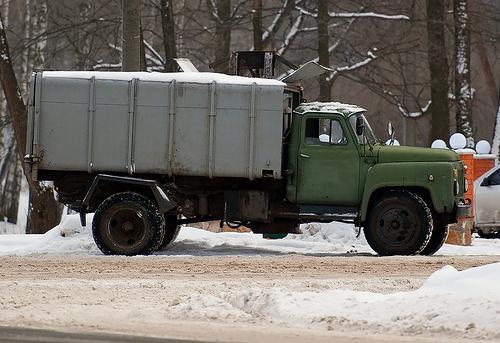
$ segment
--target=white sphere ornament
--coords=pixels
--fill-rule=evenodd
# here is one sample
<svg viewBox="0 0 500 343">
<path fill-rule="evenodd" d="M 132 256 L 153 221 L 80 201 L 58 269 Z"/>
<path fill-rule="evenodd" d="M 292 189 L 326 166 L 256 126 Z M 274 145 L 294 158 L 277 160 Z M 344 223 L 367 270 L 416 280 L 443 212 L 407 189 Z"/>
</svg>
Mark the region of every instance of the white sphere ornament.
<svg viewBox="0 0 500 343">
<path fill-rule="evenodd" d="M 432 143 L 431 148 L 447 149 L 447 146 L 445 141 L 439 139 L 437 140 L 436 140 Z"/>
<path fill-rule="evenodd" d="M 400 144 L 398 140 L 394 139 L 393 143 L 391 145 L 391 140 L 389 140 L 391 139 L 387 140 L 385 144 L 387 145 L 400 146 Z"/>
<path fill-rule="evenodd" d="M 489 154 L 491 150 L 491 147 L 489 142 L 485 140 L 480 140 L 476 145 L 476 150 L 478 154 Z"/>
<path fill-rule="evenodd" d="M 451 136 L 449 141 L 450 145 L 451 148 L 455 150 L 460 149 L 464 149 L 466 146 L 466 138 L 463 134 L 459 133 L 456 133 Z"/>
</svg>

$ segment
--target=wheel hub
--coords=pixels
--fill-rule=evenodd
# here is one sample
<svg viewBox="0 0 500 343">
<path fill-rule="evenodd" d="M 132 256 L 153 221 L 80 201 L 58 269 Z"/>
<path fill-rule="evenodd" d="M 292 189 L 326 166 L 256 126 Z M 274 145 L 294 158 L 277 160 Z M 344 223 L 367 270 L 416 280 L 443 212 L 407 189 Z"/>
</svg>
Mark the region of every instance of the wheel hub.
<svg viewBox="0 0 500 343">
<path fill-rule="evenodd" d="M 407 212 L 401 209 L 390 209 L 381 215 L 381 219 L 379 225 L 379 229 L 382 237 L 388 242 L 397 243 L 405 241 L 409 238 L 411 230 L 412 225 L 412 221 L 410 217 Z"/>
<path fill-rule="evenodd" d="M 145 239 L 148 224 L 140 209 L 132 205 L 126 206 L 121 206 L 119 206 L 109 213 L 107 220 L 106 231 L 114 245 L 126 249 L 130 249 L 139 244 Z"/>
</svg>

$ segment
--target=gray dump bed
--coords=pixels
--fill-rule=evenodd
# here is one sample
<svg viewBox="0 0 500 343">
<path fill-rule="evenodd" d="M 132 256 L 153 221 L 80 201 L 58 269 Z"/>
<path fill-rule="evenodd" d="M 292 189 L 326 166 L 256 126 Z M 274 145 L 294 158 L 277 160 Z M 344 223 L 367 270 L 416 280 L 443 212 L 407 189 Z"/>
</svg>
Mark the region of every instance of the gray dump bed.
<svg viewBox="0 0 500 343">
<path fill-rule="evenodd" d="M 70 72 L 49 72 L 35 72 L 32 77 L 29 99 L 27 154 L 33 159 L 35 175 L 38 170 L 140 173 L 216 177 L 241 177 L 253 179 L 265 176 L 281 178 L 281 168 L 284 83 L 274 80 L 256 79 L 212 73 L 170 73 Z"/>
</svg>

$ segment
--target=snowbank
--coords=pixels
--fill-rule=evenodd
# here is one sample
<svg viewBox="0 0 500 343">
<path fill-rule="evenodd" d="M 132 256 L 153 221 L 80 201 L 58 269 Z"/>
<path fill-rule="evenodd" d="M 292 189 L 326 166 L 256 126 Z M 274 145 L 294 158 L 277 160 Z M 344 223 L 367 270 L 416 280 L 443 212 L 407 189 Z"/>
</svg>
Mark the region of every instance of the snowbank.
<svg viewBox="0 0 500 343">
<path fill-rule="evenodd" d="M 315 223 L 301 226 L 303 234 L 292 234 L 283 239 L 273 240 L 264 239 L 261 235 L 250 233 L 216 233 L 188 227 L 183 227 L 176 242 L 168 250 L 158 252 L 159 255 L 247 255 L 286 254 L 293 253 L 311 255 L 368 254 L 375 254 L 368 244 L 363 234 L 358 235 L 358 230 L 353 225 L 340 223 L 320 224 Z M 86 228 L 81 227 L 78 215 L 66 215 L 58 226 L 43 235 L 0 235 L 0 255 L 19 255 L 52 253 L 67 254 L 101 254 L 93 241 L 91 230 L 92 215 L 86 216 L 89 224 Z M 471 247 L 446 245 L 437 253 L 441 255 L 500 255 L 500 239 L 490 240 L 475 238 Z M 9 226 L 9 232 L 16 232 L 13 227 Z"/>
<path fill-rule="evenodd" d="M 323 327 L 329 330 L 342 330 L 354 327 L 383 333 L 392 331 L 410 334 L 441 332 L 445 331 L 466 333 L 473 337 L 490 338 L 499 338 L 498 329 L 500 325 L 500 293 L 497 288 L 500 283 L 500 262 L 459 272 L 449 265 L 431 275 L 421 288 L 415 291 L 386 294 L 341 290 L 296 291 L 281 287 L 275 287 L 268 289 L 257 288 L 242 290 L 232 290 L 221 293 L 219 297 L 194 294 L 185 298 L 175 306 L 174 311 L 196 317 L 226 318 L 231 317 L 237 320 L 245 320 L 249 318 L 264 318 L 270 321 L 296 326 Z"/>
<path fill-rule="evenodd" d="M 52 253 L 70 253 L 101 254 L 94 242 L 90 230 L 81 226 L 78 215 L 68 215 L 63 218 L 60 224 L 45 234 L 41 235 L 17 235 L 13 234 L 7 235 L 0 235 L 0 255 L 22 255 Z"/>
</svg>

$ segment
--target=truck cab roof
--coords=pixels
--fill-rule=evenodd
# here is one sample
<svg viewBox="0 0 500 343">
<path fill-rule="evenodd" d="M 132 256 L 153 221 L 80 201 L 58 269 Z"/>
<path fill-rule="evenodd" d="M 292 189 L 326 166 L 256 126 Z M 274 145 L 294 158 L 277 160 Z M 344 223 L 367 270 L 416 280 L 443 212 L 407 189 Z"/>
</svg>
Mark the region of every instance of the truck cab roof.
<svg viewBox="0 0 500 343">
<path fill-rule="evenodd" d="M 366 112 L 366 110 L 358 106 L 349 104 L 345 104 L 338 102 L 313 102 L 309 103 L 304 103 L 298 106 L 295 110 L 296 113 L 301 114 L 312 112 L 325 113 L 335 113 L 340 114 L 346 117 L 346 118 L 353 114 L 362 112 Z"/>
</svg>

